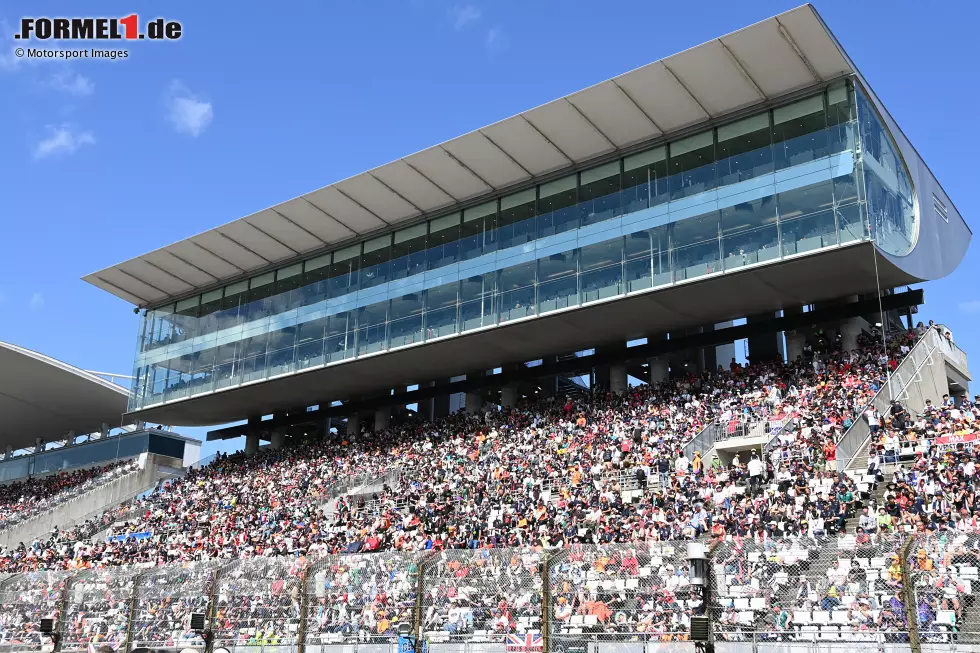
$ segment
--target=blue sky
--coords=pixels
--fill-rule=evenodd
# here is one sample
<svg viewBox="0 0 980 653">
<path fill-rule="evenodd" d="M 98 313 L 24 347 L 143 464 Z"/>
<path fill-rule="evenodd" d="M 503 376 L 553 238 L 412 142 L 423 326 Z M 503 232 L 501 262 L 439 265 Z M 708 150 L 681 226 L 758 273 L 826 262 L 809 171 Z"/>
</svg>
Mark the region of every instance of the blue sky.
<svg viewBox="0 0 980 653">
<path fill-rule="evenodd" d="M 126 60 L 61 63 L 16 60 L 11 34 L 22 15 L 76 16 L 77 2 L 6 2 L 0 9 L 0 338 L 85 368 L 130 373 L 138 321 L 127 304 L 79 280 L 89 273 L 490 123 L 794 7 L 798 2 L 557 2 L 406 0 L 322 3 L 308 0 L 290 3 L 166 3 L 166 18 L 182 21 L 185 36 L 178 42 L 138 42 Z M 978 211 L 972 153 L 978 150 L 976 106 L 980 100 L 974 28 L 980 21 L 977 2 L 816 1 L 817 8 L 972 226 Z M 946 322 L 969 352 L 979 356 L 980 266 L 976 244 L 954 276 L 928 285 L 923 318 Z M 158 15 L 159 4 L 85 2 L 86 16 Z"/>
</svg>

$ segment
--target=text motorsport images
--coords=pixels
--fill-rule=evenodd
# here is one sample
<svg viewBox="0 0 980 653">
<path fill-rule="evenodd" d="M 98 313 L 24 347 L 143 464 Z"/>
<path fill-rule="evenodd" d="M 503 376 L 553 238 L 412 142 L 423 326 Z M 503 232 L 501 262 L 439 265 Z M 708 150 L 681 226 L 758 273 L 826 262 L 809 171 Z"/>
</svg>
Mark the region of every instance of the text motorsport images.
<svg viewBox="0 0 980 653">
<path fill-rule="evenodd" d="M 16 40 L 100 41 L 111 40 L 140 40 L 145 39 L 158 41 L 177 40 L 181 38 L 183 27 L 179 21 L 167 20 L 161 17 L 146 22 L 145 30 L 141 30 L 138 14 L 132 14 L 121 18 L 111 17 L 79 18 L 51 17 L 22 17 L 20 23 L 20 30 L 13 35 Z"/>
</svg>

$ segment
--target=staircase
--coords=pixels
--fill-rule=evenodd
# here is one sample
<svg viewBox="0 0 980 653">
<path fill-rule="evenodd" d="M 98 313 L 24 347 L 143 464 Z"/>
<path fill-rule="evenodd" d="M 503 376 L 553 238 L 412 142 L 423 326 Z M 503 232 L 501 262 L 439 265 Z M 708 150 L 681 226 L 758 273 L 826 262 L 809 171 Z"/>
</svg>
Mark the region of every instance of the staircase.
<svg viewBox="0 0 980 653">
<path fill-rule="evenodd" d="M 930 329 L 916 344 L 890 375 L 888 380 L 866 406 L 862 407 L 859 415 L 872 405 L 883 415 L 887 413 L 893 399 L 900 401 L 913 413 L 919 413 L 924 409 L 926 400 L 931 400 L 935 405 L 940 402 L 943 394 L 949 393 L 947 367 L 966 374 L 967 363 L 965 354 L 940 335 L 936 329 Z M 866 420 L 859 416 L 837 443 L 838 470 L 866 470 L 870 430 Z"/>
</svg>

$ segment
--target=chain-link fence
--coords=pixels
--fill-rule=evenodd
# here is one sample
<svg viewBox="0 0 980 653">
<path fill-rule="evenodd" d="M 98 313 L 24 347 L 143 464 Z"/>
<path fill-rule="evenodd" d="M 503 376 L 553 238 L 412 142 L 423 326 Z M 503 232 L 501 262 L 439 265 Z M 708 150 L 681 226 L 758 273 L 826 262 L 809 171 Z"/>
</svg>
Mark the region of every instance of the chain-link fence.
<svg viewBox="0 0 980 653">
<path fill-rule="evenodd" d="M 90 645 L 96 647 L 107 645 L 116 650 L 124 650 L 128 643 L 129 622 L 133 605 L 135 576 L 142 570 L 136 568 L 104 568 L 87 570 L 73 577 L 68 585 L 61 634 L 60 651 L 88 651 Z"/>
<path fill-rule="evenodd" d="M 145 647 L 157 650 L 164 649 L 182 649 L 186 647 L 203 647 L 204 641 L 201 632 L 191 629 L 191 618 L 193 614 L 204 614 L 206 619 L 211 616 L 211 601 L 216 573 L 222 564 L 218 561 L 193 562 L 156 568 L 136 578 L 136 596 L 131 623 L 130 640 L 131 647 Z"/>
<path fill-rule="evenodd" d="M 56 628 L 60 625 L 65 588 L 70 576 L 67 572 L 55 571 L 36 571 L 7 578 L 0 587 L 0 651 L 37 651 L 44 645 L 50 643 L 50 638 L 41 632 L 41 623 L 43 619 L 53 619 Z"/>
<path fill-rule="evenodd" d="M 260 647 L 273 653 L 295 650 L 300 637 L 302 581 L 309 563 L 305 557 L 283 558 L 251 558 L 231 563 L 221 570 L 217 582 L 212 629 L 215 646 L 235 650 L 240 647 Z"/>
<path fill-rule="evenodd" d="M 305 584 L 303 629 L 306 653 L 329 653 L 333 647 L 345 646 L 344 652 L 352 645 L 376 645 L 382 648 L 396 641 L 399 633 L 413 632 L 418 594 L 420 566 L 418 553 L 386 553 L 328 556 L 317 561 L 307 572 Z"/>
<path fill-rule="evenodd" d="M 205 648 L 205 635 L 211 633 L 212 645 L 240 653 L 396 653 L 400 637 L 419 633 L 433 653 L 503 653 L 507 650 L 589 653 L 662 653 L 687 648 L 692 616 L 709 615 L 718 648 L 787 653 L 815 653 L 828 647 L 872 643 L 880 650 L 980 645 L 980 619 L 973 596 L 973 583 L 980 581 L 980 536 L 950 532 L 922 536 L 859 534 L 755 540 L 730 536 L 712 545 L 708 554 L 708 605 L 702 605 L 702 590 L 691 582 L 686 542 L 646 542 L 574 546 L 556 550 L 502 549 L 368 553 L 314 557 L 257 558 L 67 572 L 34 572 L 0 578 L 0 653 L 38 650 L 52 641 L 42 633 L 42 619 L 53 619 L 59 650 L 80 653 L 105 644 L 121 652 L 144 646 L 156 651 Z M 191 624 L 192 614 L 201 614 L 204 626 Z"/>
<path fill-rule="evenodd" d="M 720 543 L 713 553 L 713 593 L 716 602 L 711 608 L 716 636 L 723 641 L 871 641 L 908 642 L 908 625 L 901 554 L 907 541 L 900 536 L 859 534 L 836 537 L 770 539 L 763 542 L 736 539 Z"/>
<path fill-rule="evenodd" d="M 980 536 L 953 533 L 915 538 L 908 555 L 908 563 L 914 599 L 919 637 L 923 643 L 976 645 L 980 643 L 980 614 L 974 596 L 974 586 L 980 593 Z"/>
<path fill-rule="evenodd" d="M 550 594 L 551 600 L 550 639 L 558 649 L 564 650 L 584 641 L 602 642 L 681 641 L 687 639 L 692 615 L 699 614 L 702 604 L 699 592 L 692 591 L 685 542 L 638 542 L 599 547 L 595 546 L 575 545 L 557 555 L 550 565 Z"/>
<path fill-rule="evenodd" d="M 427 640 L 434 643 L 444 643 L 468 640 L 480 642 L 506 642 L 509 635 L 528 634 L 541 636 L 544 596 L 544 570 L 545 554 L 535 549 L 480 549 L 446 551 L 435 554 L 423 563 L 423 591 L 420 604 L 421 630 Z"/>
</svg>

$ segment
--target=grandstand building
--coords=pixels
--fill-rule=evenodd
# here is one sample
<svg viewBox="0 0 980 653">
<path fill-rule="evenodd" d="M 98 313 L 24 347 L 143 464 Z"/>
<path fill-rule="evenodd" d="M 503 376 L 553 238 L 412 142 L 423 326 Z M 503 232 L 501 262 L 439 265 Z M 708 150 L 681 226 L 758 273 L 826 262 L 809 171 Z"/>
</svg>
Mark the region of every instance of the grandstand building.
<svg viewBox="0 0 980 653">
<path fill-rule="evenodd" d="M 95 474 L 89 481 L 67 489 L 56 500 L 34 510 L 21 510 L 14 514 L 0 513 L 0 547 L 11 546 L 50 532 L 55 527 L 64 528 L 90 515 L 152 489 L 160 480 L 182 474 L 185 467 L 198 462 L 201 442 L 178 434 L 131 423 L 119 424 L 130 394 L 128 389 L 45 355 L 0 341 L 0 444 L 4 451 L 0 464 L 0 489 L 12 483 L 36 483 L 52 476 L 111 468 L 111 472 Z"/>
<path fill-rule="evenodd" d="M 476 412 L 486 401 L 512 406 L 521 396 L 573 391 L 566 378 L 588 372 L 594 383 L 614 391 L 626 389 L 630 377 L 654 382 L 689 369 L 727 368 L 736 340 L 747 340 L 749 359 L 796 358 L 814 328 L 840 332 L 846 349 L 853 349 L 859 334 L 879 324 L 887 330 L 923 302 L 923 292 L 902 287 L 947 276 L 964 257 L 973 234 L 942 187 L 813 6 L 805 5 L 478 130 L 86 276 L 85 280 L 139 307 L 141 317 L 128 419 L 179 425 L 245 424 L 212 432 L 214 438 L 247 435 L 247 451 L 256 451 L 264 438 L 278 448 L 289 435 L 337 427 L 383 427 L 409 403 L 431 418 L 449 412 L 450 396 L 465 393 L 465 409 Z M 970 372 L 952 362 L 946 380 L 965 391 Z"/>
</svg>

